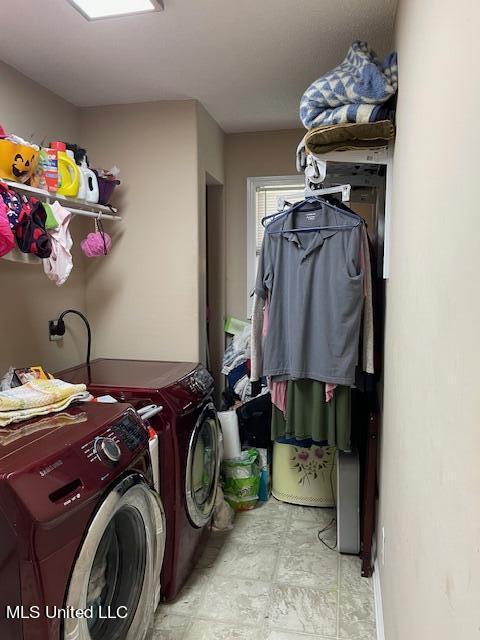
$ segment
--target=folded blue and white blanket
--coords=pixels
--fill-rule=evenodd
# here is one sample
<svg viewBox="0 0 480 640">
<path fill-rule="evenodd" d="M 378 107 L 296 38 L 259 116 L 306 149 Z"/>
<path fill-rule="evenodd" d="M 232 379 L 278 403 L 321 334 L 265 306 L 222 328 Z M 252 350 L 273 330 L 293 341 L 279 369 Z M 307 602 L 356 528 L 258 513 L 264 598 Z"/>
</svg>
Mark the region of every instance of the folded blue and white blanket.
<svg viewBox="0 0 480 640">
<path fill-rule="evenodd" d="M 300 116 L 305 128 L 311 129 L 319 126 L 352 122 L 366 123 L 389 118 L 384 104 L 397 92 L 398 80 L 397 53 L 392 51 L 382 63 L 364 41 L 356 41 L 351 46 L 344 61 L 338 66 L 311 84 L 302 97 L 300 108 Z"/>
</svg>

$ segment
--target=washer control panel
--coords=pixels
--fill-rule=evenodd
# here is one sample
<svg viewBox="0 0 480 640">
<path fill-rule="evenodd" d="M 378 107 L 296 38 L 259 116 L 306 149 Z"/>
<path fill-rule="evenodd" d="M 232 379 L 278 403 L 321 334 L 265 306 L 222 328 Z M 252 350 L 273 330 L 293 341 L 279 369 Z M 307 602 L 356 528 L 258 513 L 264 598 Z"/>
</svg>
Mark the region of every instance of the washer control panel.
<svg viewBox="0 0 480 640">
<path fill-rule="evenodd" d="M 125 413 L 121 420 L 120 420 L 113 425 L 113 430 L 115 434 L 125 445 L 130 451 L 134 451 L 148 440 L 148 435 L 145 428 L 132 410 Z"/>
<path fill-rule="evenodd" d="M 99 457 L 103 461 L 109 463 L 115 464 L 119 462 L 121 457 L 121 450 L 118 444 L 113 438 L 109 437 L 98 437 L 94 442 L 94 448 L 95 452 Z"/>
<path fill-rule="evenodd" d="M 185 381 L 185 386 L 193 393 L 201 397 L 208 394 L 211 390 L 214 381 L 212 375 L 201 365 L 191 374 L 189 375 Z"/>
<path fill-rule="evenodd" d="M 134 452 L 148 440 L 148 435 L 145 428 L 132 410 L 129 410 L 117 421 L 113 423 L 103 432 L 82 446 L 82 450 L 90 462 L 100 461 L 105 464 L 114 465 L 120 462 L 122 455 L 122 446 L 131 452 Z"/>
</svg>

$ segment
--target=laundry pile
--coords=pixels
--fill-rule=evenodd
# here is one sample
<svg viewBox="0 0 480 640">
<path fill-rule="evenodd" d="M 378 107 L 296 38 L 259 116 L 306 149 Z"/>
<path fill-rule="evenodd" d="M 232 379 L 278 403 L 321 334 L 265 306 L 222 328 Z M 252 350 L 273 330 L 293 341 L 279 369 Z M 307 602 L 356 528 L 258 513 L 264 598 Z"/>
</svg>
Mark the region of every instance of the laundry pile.
<svg viewBox="0 0 480 640">
<path fill-rule="evenodd" d="M 354 149 L 376 148 L 386 146 L 395 134 L 394 124 L 398 78 L 397 53 L 392 51 L 381 62 L 366 42 L 356 41 L 351 46 L 343 62 L 334 69 L 320 77 L 308 87 L 301 100 L 300 109 L 300 117 L 304 125 L 309 131 L 305 137 L 304 144 L 308 153 L 317 154 Z"/>
<path fill-rule="evenodd" d="M 334 69 L 313 82 L 302 97 L 300 108 L 300 116 L 304 125 L 308 129 L 324 125 L 338 124 L 350 122 L 364 123 L 389 119 L 391 108 L 387 103 L 396 94 L 398 83 L 397 53 L 393 52 L 386 56 L 383 62 L 378 59 L 376 55 L 368 46 L 366 42 L 356 41 L 351 46 L 343 62 Z"/>
<path fill-rule="evenodd" d="M 228 317 L 225 327 L 227 333 L 234 335 L 224 354 L 222 373 L 227 376 L 227 385 L 223 392 L 222 412 L 217 413 L 222 427 L 224 460 L 231 460 L 230 473 L 224 468 L 224 475 L 232 478 L 238 470 L 241 478 L 247 478 L 243 474 L 245 467 L 239 458 L 245 454 L 245 449 L 254 449 L 263 461 L 260 467 L 260 472 L 266 471 L 268 455 L 267 451 L 271 448 L 270 432 L 271 408 L 270 394 L 265 379 L 251 379 L 252 366 L 251 341 L 251 324 Z M 255 497 L 253 505 L 257 499 L 258 486 L 264 487 L 259 500 L 267 500 L 269 483 L 264 476 L 260 483 L 249 484 L 250 489 L 257 487 L 251 495 Z M 226 491 L 226 499 L 238 511 L 238 506 L 232 500 L 232 491 Z M 244 493 L 241 502 L 247 497 Z"/>
<path fill-rule="evenodd" d="M 46 230 L 47 214 L 42 204 L 37 200 L 33 198 L 29 200 L 8 187 L 5 183 L 0 182 L 0 216 L 1 224 L 0 255 L 4 255 L 14 248 L 16 243 L 20 251 L 33 254 L 40 258 L 48 258 L 51 253 L 51 242 Z"/>
<path fill-rule="evenodd" d="M 223 361 L 222 374 L 226 376 L 228 384 L 227 395 L 234 396 L 239 400 L 243 402 L 252 397 L 251 385 L 249 376 L 250 372 L 250 324 L 241 331 L 235 335 L 224 353 Z"/>
<path fill-rule="evenodd" d="M 5 255 L 17 246 L 20 251 L 26 254 L 32 254 L 43 261 L 45 274 L 60 287 L 67 280 L 73 267 L 71 248 L 73 243 L 69 229 L 71 215 L 69 211 L 56 202 L 51 205 L 19 194 L 4 183 L 0 182 L 0 256 Z"/>
<path fill-rule="evenodd" d="M 89 395 L 84 384 L 71 384 L 58 379 L 43 380 L 39 379 L 30 381 L 20 386 L 0 392 L 0 427 L 4 427 L 12 423 L 19 422 L 38 416 L 62 411 L 75 401 L 87 399 Z"/>
</svg>

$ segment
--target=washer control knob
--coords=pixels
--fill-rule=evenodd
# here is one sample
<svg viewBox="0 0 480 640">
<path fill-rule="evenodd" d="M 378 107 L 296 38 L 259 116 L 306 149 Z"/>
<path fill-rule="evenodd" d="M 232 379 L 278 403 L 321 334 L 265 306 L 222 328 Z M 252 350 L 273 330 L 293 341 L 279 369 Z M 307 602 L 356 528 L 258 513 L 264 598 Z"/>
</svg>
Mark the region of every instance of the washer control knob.
<svg viewBox="0 0 480 640">
<path fill-rule="evenodd" d="M 106 437 L 99 437 L 96 441 L 95 449 L 102 461 L 112 463 L 118 463 L 120 459 L 121 455 L 121 451 L 119 446 L 112 438 Z"/>
</svg>

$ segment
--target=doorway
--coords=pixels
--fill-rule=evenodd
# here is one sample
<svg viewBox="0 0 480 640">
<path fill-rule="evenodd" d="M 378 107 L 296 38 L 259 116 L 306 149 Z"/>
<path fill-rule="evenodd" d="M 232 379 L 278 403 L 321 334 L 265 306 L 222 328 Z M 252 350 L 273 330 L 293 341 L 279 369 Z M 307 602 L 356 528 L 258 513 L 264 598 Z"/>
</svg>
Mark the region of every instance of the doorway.
<svg viewBox="0 0 480 640">
<path fill-rule="evenodd" d="M 225 226 L 224 203 L 224 188 L 207 174 L 205 197 L 206 217 L 205 233 L 206 237 L 206 264 L 205 295 L 206 308 L 205 321 L 206 345 L 206 363 L 215 380 L 215 403 L 219 406 L 223 385 L 223 377 L 221 373 L 223 353 L 225 348 L 224 326 L 226 297 L 225 290 Z"/>
</svg>

